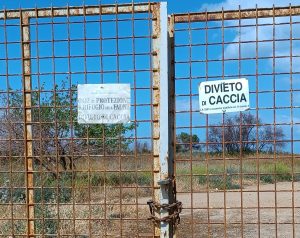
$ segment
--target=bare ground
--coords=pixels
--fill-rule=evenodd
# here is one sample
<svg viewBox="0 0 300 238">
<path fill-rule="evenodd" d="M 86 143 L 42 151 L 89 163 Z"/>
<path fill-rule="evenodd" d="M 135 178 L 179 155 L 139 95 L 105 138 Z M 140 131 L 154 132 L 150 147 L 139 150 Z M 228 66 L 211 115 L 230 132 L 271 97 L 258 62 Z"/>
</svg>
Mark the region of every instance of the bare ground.
<svg viewBox="0 0 300 238">
<path fill-rule="evenodd" d="M 247 237 L 251 238 L 258 237 L 267 238 L 280 237 L 285 238 L 296 237 L 300 237 L 300 182 L 281 182 L 276 184 L 263 184 L 252 186 L 247 186 L 242 189 L 222 191 L 218 190 L 213 190 L 209 192 L 187 193 L 178 193 L 177 199 L 183 203 L 183 211 L 181 215 L 181 223 L 178 227 L 178 237 L 183 238 L 195 237 L 199 238 L 212 237 Z M 122 212 L 119 204 L 120 202 L 117 192 L 110 191 L 110 205 L 103 205 L 102 200 L 101 191 L 94 192 L 99 195 L 91 200 L 100 204 L 90 206 L 83 204 L 57 205 L 53 203 L 53 219 L 57 217 L 56 211 L 58 211 L 61 219 L 66 221 L 61 221 L 59 228 L 60 235 L 67 234 L 91 234 L 83 237 L 103 237 L 105 233 L 111 237 L 138 237 L 142 235 L 145 237 L 152 237 L 153 227 L 150 221 L 145 220 L 149 215 L 149 211 L 146 203 L 149 198 L 146 193 L 140 194 L 138 201 L 133 199 L 129 194 L 122 198 Z M 17 209 L 14 213 L 20 218 L 25 218 L 25 206 L 19 206 L 23 208 L 13 207 Z M 2 205 L 0 218 L 4 219 L 10 217 L 10 209 L 8 205 L 6 211 Z M 0 224 L 0 235 L 9 234 L 9 230 L 5 231 L 7 225 L 3 220 Z M 119 218 L 125 217 L 121 224 Z M 89 222 L 88 218 L 93 218 L 93 222 Z M 74 223 L 73 217 L 76 217 L 76 223 Z M 103 213 L 106 208 L 106 215 Z M 125 219 L 132 218 L 132 221 Z M 107 217 L 106 221 L 102 220 Z"/>
<path fill-rule="evenodd" d="M 179 226 L 179 237 L 260 237 L 266 238 L 277 237 L 287 238 L 292 237 L 300 237 L 300 182 L 281 182 L 276 184 L 267 184 L 251 186 L 246 187 L 241 190 L 221 191 L 215 190 L 208 193 L 186 193 L 178 194 L 177 199 L 182 202 L 184 208 L 181 217 L 181 223 Z"/>
</svg>

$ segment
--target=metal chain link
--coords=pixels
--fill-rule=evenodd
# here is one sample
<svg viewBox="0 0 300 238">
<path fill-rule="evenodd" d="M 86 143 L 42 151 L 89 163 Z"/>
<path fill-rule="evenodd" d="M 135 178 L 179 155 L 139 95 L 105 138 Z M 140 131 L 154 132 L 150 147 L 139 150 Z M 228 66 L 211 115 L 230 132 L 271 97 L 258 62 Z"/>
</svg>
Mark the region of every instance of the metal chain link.
<svg viewBox="0 0 300 238">
<path fill-rule="evenodd" d="M 177 226 L 179 223 L 180 225 L 180 218 L 179 214 L 181 213 L 182 209 L 182 202 L 178 201 L 174 202 L 176 203 L 168 204 L 162 204 L 152 201 L 154 200 L 150 200 L 146 203 L 150 206 L 149 207 L 151 215 L 148 219 L 148 220 L 152 220 L 154 223 L 167 222 L 172 223 L 170 224 Z M 162 209 L 167 210 L 169 213 L 169 215 L 162 218 L 159 218 L 155 216 L 155 211 L 157 211 L 157 212 Z"/>
</svg>

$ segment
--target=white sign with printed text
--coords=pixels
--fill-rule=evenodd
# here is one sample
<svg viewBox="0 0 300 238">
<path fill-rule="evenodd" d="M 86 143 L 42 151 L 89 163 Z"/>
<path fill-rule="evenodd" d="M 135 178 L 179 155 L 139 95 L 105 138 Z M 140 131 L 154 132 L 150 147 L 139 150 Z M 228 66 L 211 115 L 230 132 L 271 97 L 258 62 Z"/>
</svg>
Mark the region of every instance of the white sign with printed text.
<svg viewBox="0 0 300 238">
<path fill-rule="evenodd" d="M 130 122 L 130 103 L 131 99 L 130 94 L 130 84 L 78 84 L 78 123 L 83 124 L 111 124 L 126 123 Z"/>
<path fill-rule="evenodd" d="M 249 87 L 248 80 L 244 78 L 239 79 L 232 79 L 224 80 L 208 81 L 200 83 L 199 88 L 199 99 L 200 113 L 206 114 L 221 113 L 233 112 L 244 111 L 250 108 L 249 95 Z"/>
</svg>

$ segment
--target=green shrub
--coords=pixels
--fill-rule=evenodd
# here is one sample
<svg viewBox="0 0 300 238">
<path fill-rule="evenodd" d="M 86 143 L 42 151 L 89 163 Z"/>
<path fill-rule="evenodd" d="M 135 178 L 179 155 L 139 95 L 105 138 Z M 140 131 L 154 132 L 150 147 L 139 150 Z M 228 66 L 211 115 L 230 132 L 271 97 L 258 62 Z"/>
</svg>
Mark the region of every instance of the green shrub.
<svg viewBox="0 0 300 238">
<path fill-rule="evenodd" d="M 64 187 L 54 188 L 50 187 L 47 187 L 43 188 L 38 188 L 34 189 L 34 195 L 35 203 L 46 203 L 53 202 L 53 203 L 57 202 L 61 203 L 65 203 L 70 201 L 72 197 L 72 190 L 73 189 Z"/>
<path fill-rule="evenodd" d="M 104 176 L 103 175 L 93 174 L 92 173 L 90 180 L 91 187 L 92 186 L 103 186 L 105 182 Z"/>
<path fill-rule="evenodd" d="M 241 186 L 233 181 L 237 179 L 237 175 L 233 175 L 238 172 L 235 168 L 231 167 L 230 167 L 226 169 L 226 174 L 223 173 L 220 169 L 221 168 L 212 169 L 210 172 L 211 175 L 208 176 L 204 175 L 200 175 L 198 180 L 199 184 L 204 184 L 209 183 L 209 188 L 221 190 L 226 189 L 239 189 L 240 187 Z"/>
<path fill-rule="evenodd" d="M 152 181 L 152 173 L 150 172 L 141 172 L 143 173 L 138 173 L 137 180 L 137 184 L 141 186 L 146 185 L 150 186 Z"/>
<path fill-rule="evenodd" d="M 44 182 L 39 183 L 44 185 L 42 186 L 38 186 L 38 187 L 34 189 L 34 195 L 35 203 L 50 203 L 50 202 L 54 203 L 56 202 L 65 203 L 70 201 L 72 197 L 72 175 L 69 173 L 64 173 L 60 175 L 58 179 L 57 179 L 52 176 L 48 176 Z M 41 181 L 42 179 L 41 177 L 37 177 L 36 180 L 40 179 Z"/>
<path fill-rule="evenodd" d="M 207 184 L 208 178 L 206 175 L 200 175 L 198 179 L 199 184 L 203 184 L 201 185 Z"/>
<path fill-rule="evenodd" d="M 11 189 L 10 187 L 0 188 L 0 203 L 8 203 L 12 201 L 14 203 L 21 203 L 25 201 L 26 197 L 26 192 L 24 188 L 15 188 Z"/>
<path fill-rule="evenodd" d="M 265 183 L 274 183 L 274 176 L 269 174 L 262 174 L 264 175 L 260 175 L 260 180 Z"/>
<path fill-rule="evenodd" d="M 266 183 L 274 183 L 275 181 L 279 182 L 286 181 L 292 181 L 292 175 L 291 166 L 282 161 L 280 161 L 275 164 L 273 163 L 269 164 L 265 164 L 261 165 L 260 169 L 260 173 L 261 171 L 262 175 L 260 175 L 260 180 Z"/>
<path fill-rule="evenodd" d="M 299 182 L 300 180 L 300 174 L 299 173 L 295 173 L 293 177 L 293 181 L 295 182 Z"/>
<path fill-rule="evenodd" d="M 292 179 L 291 168 L 286 164 L 282 162 L 280 162 L 276 164 L 275 173 L 276 171 L 276 180 L 279 181 L 291 181 Z"/>
<path fill-rule="evenodd" d="M 55 218 L 55 215 L 53 211 L 46 206 L 36 205 L 35 208 L 35 217 L 37 218 L 36 223 L 36 232 L 39 234 L 52 235 L 56 235 L 58 230 L 58 221 L 56 216 Z"/>
<path fill-rule="evenodd" d="M 122 174 L 116 173 L 108 173 L 106 177 L 107 177 L 105 182 L 106 182 L 107 185 L 115 186 L 119 186 L 123 184 L 133 184 L 137 183 L 139 185 L 150 185 L 152 180 L 152 174 L 149 172 L 138 172 L 137 174 L 135 173 L 129 172 L 127 173 L 120 173 Z"/>
</svg>

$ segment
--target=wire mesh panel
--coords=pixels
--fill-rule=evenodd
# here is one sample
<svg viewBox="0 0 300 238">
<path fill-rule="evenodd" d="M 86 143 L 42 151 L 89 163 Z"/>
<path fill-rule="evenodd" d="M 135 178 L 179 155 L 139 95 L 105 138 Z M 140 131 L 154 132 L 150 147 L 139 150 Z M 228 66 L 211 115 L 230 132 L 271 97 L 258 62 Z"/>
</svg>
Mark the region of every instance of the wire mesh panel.
<svg viewBox="0 0 300 238">
<path fill-rule="evenodd" d="M 23 95 L 22 90 L 23 86 L 22 81 L 22 64 L 20 20 L 2 19 L 0 21 L 0 119 L 0 172 L 0 235 L 3 237 L 8 237 L 8 234 L 12 234 L 18 232 L 22 233 L 22 227 L 26 227 L 26 202 L 25 198 L 26 190 L 26 166 L 24 158 L 24 122 Z"/>
<path fill-rule="evenodd" d="M 0 154 L 1 158 L 0 197 L 0 237 L 154 237 L 154 227 L 152 222 L 147 220 L 149 214 L 147 200 L 154 196 L 153 168 L 154 146 L 154 131 L 158 129 L 157 98 L 158 87 L 153 79 L 153 62 L 157 62 L 158 54 L 152 55 L 153 28 L 159 26 L 157 15 L 159 3 L 83 7 L 76 7 L 6 11 L 0 13 L 0 110 Z M 129 124 L 77 124 L 77 84 L 130 84 L 131 92 L 131 119 Z M 154 65 L 159 68 L 159 62 Z"/>
<path fill-rule="evenodd" d="M 299 95 L 300 84 L 299 71 L 299 38 L 300 20 L 298 7 L 197 13 L 185 15 L 173 15 L 170 21 L 174 23 L 174 50 L 176 117 L 176 145 L 175 158 L 176 166 L 177 198 L 182 202 L 184 207 L 178 237 L 298 237 L 300 233 L 299 221 L 299 127 L 300 106 Z M 199 113 L 199 98 L 198 87 L 201 82 L 206 81 L 245 78 L 249 81 L 250 97 L 250 107 L 249 111 L 207 115 Z"/>
</svg>

